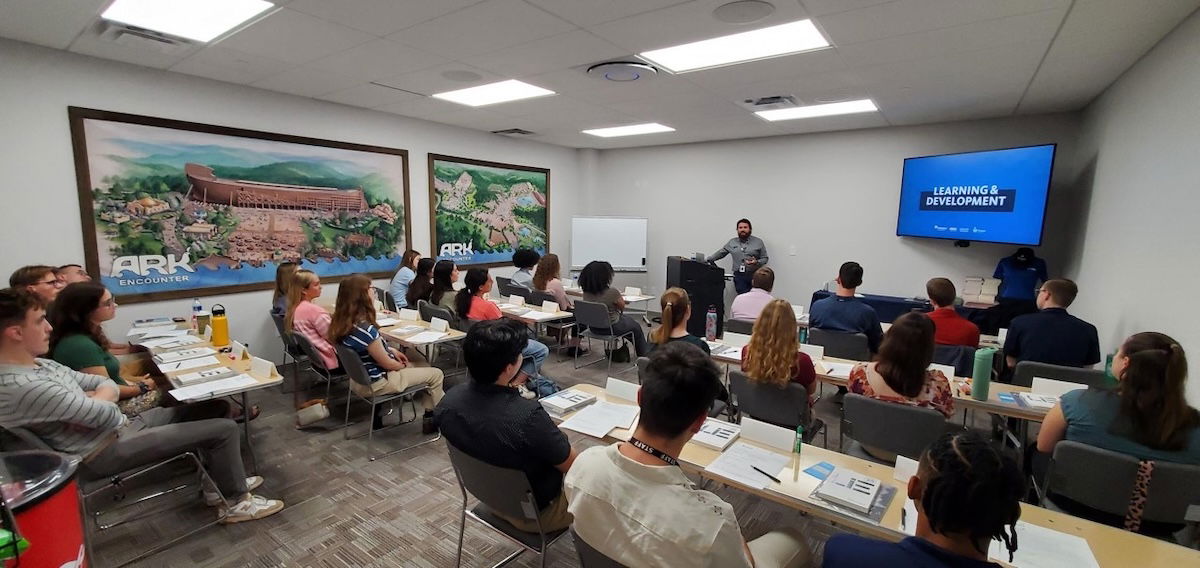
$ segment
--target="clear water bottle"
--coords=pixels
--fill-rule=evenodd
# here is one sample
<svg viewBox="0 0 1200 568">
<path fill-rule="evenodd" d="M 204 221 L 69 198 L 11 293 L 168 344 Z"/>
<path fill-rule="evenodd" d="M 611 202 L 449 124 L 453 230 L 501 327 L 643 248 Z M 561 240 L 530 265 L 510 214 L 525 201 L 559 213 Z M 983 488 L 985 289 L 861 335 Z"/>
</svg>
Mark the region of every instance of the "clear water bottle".
<svg viewBox="0 0 1200 568">
<path fill-rule="evenodd" d="M 705 326 L 705 336 L 708 341 L 713 341 L 716 339 L 717 325 L 717 314 L 715 306 L 710 306 L 706 315 Z"/>
<path fill-rule="evenodd" d="M 191 325 L 192 329 L 197 329 L 198 324 L 199 316 L 203 310 L 203 306 L 198 298 L 195 298 L 192 305 L 192 310 Z"/>
</svg>

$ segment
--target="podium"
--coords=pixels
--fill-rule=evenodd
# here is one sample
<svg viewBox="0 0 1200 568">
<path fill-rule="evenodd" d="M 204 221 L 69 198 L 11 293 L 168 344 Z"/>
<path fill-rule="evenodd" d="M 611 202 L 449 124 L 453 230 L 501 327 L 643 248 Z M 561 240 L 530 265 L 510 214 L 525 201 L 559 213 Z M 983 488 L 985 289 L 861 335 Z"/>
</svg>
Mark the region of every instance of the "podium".
<svg viewBox="0 0 1200 568">
<path fill-rule="evenodd" d="M 690 334 L 701 338 L 705 338 L 705 320 L 710 307 L 715 307 L 717 315 L 716 336 L 720 337 L 723 331 L 725 278 L 723 269 L 713 265 L 678 256 L 669 256 L 667 260 L 666 277 L 666 287 L 680 287 L 687 292 L 691 303 L 692 314 L 687 323 L 687 329 Z"/>
</svg>

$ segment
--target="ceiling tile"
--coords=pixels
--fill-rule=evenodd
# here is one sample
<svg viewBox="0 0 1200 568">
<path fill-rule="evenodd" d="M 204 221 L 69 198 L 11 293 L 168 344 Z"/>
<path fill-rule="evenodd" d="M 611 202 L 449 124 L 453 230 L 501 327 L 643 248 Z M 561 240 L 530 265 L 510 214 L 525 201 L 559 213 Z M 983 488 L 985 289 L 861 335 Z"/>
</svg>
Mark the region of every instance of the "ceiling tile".
<svg viewBox="0 0 1200 568">
<path fill-rule="evenodd" d="M 589 27 L 594 34 L 634 53 L 732 34 L 807 18 L 807 14 L 798 2 L 784 1 L 775 2 L 776 10 L 762 21 L 747 25 L 730 24 L 718 21 L 712 15 L 713 10 L 730 0 L 698 0 Z"/>
<path fill-rule="evenodd" d="M 285 62 L 259 55 L 243 53 L 218 44 L 204 48 L 169 69 L 173 71 L 229 82 L 248 84 L 282 72 L 294 66 Z"/>
<path fill-rule="evenodd" d="M 469 108 L 425 117 L 426 120 L 489 132 L 513 127 L 516 119 L 485 110 Z"/>
<path fill-rule="evenodd" d="M 149 67 L 161 69 L 166 69 L 186 58 L 193 51 L 184 51 L 177 53 L 164 53 L 154 48 L 132 47 L 116 43 L 112 40 L 104 39 L 90 33 L 85 33 L 74 40 L 69 48 L 72 52 Z"/>
<path fill-rule="evenodd" d="M 425 95 L 472 87 L 502 80 L 502 76 L 458 62 L 452 62 L 417 71 L 380 79 L 375 82 Z M 450 72 L 460 72 L 463 71 L 472 72 L 479 75 L 480 79 L 465 82 L 447 78 L 442 74 Z"/>
<path fill-rule="evenodd" d="M 418 100 L 425 97 L 402 91 L 369 83 L 365 83 L 316 97 L 321 99 L 348 105 L 369 108 L 374 108 L 409 101 Z"/>
<path fill-rule="evenodd" d="M 448 62 L 445 58 L 421 50 L 382 39 L 376 39 L 341 52 L 312 62 L 307 66 L 333 72 L 349 77 L 370 81 L 424 69 Z"/>
<path fill-rule="evenodd" d="M 328 21 L 334 22 L 381 37 L 403 29 L 474 4 L 481 0 L 292 0 L 287 7 Z"/>
<path fill-rule="evenodd" d="M 574 98 L 597 104 L 643 99 L 653 97 L 663 97 L 667 101 L 671 95 L 690 92 L 699 88 L 694 84 L 678 76 L 667 73 L 660 73 L 655 77 L 628 83 L 611 82 L 588 75 L 580 68 L 573 68 L 531 77 L 529 81 L 545 88 L 569 95 Z"/>
<path fill-rule="evenodd" d="M 371 35 L 286 8 L 278 11 L 222 41 L 220 45 L 243 52 L 265 56 L 296 64 L 302 64 L 343 51 L 371 40 Z"/>
<path fill-rule="evenodd" d="M 93 22 L 98 20 L 101 9 L 109 0 L 2 0 L 0 4 L 0 37 L 4 37 L 59 49 L 66 49 L 83 29 Z"/>
<path fill-rule="evenodd" d="M 571 24 L 519 0 L 489 0 L 388 36 L 389 39 L 454 59 L 458 59 L 497 50 L 568 31 L 575 27 Z"/>
<path fill-rule="evenodd" d="M 810 118 L 776 122 L 771 124 L 777 131 L 784 134 L 796 134 L 816 132 L 884 127 L 888 126 L 889 122 L 880 112 Z"/>
<path fill-rule="evenodd" d="M 355 80 L 326 71 L 302 67 L 298 67 L 251 84 L 256 87 L 300 96 L 315 97 L 345 89 L 356 84 Z"/>
<path fill-rule="evenodd" d="M 1020 14 L 1067 7 L 1072 0 L 896 0 L 896 1 L 821 17 L 817 21 L 833 43 L 840 46 L 863 41 L 892 37 Z"/>
<path fill-rule="evenodd" d="M 750 113 L 733 103 L 716 95 L 701 91 L 693 91 L 671 97 L 668 101 L 658 98 L 619 102 L 605 105 L 609 108 L 629 115 L 643 122 L 659 122 L 679 128 L 677 124 L 691 123 L 702 124 L 710 120 L 734 119 Z"/>
<path fill-rule="evenodd" d="M 840 12 L 860 9 L 885 3 L 895 1 L 893 0 L 798 0 L 802 4 L 813 17 L 817 17 Z"/>
<path fill-rule="evenodd" d="M 629 55 L 626 51 L 619 47 L 599 38 L 584 30 L 575 30 L 497 51 L 466 58 L 463 61 L 476 67 L 489 70 L 497 74 L 512 77 L 524 77 L 572 67 L 604 61 Z"/>
<path fill-rule="evenodd" d="M 678 4 L 685 3 L 689 0 L 526 0 L 526 1 L 578 26 L 590 26 Z"/>
<path fill-rule="evenodd" d="M 380 106 L 376 110 L 405 116 L 423 118 L 436 115 L 448 113 L 465 108 L 461 105 L 429 97 L 420 97 L 418 98 Z"/>
</svg>

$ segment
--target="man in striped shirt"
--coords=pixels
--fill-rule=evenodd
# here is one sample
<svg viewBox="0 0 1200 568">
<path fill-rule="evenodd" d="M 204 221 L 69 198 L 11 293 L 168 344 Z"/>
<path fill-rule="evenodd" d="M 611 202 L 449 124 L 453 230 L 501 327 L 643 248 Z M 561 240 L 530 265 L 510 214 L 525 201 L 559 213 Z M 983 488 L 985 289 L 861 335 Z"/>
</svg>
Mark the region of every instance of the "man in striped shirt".
<svg viewBox="0 0 1200 568">
<path fill-rule="evenodd" d="M 151 409 L 128 420 L 117 407 L 118 391 L 112 379 L 78 372 L 51 360 L 36 358 L 48 351 L 51 327 L 46 320 L 44 309 L 35 298 L 24 292 L 0 289 L 0 426 L 25 428 L 55 450 L 84 456 L 86 468 L 95 476 L 109 476 L 138 466 L 151 464 L 192 450 L 207 456 L 208 470 L 221 494 L 204 489 L 204 498 L 209 505 L 225 507 L 224 523 L 234 523 L 262 518 L 283 509 L 283 502 L 252 495 L 249 491 L 263 482 L 261 476 L 246 478 L 241 458 L 239 430 L 233 421 L 221 418 L 189 421 L 185 407 Z M 229 495 L 228 504 L 221 498 Z"/>
</svg>

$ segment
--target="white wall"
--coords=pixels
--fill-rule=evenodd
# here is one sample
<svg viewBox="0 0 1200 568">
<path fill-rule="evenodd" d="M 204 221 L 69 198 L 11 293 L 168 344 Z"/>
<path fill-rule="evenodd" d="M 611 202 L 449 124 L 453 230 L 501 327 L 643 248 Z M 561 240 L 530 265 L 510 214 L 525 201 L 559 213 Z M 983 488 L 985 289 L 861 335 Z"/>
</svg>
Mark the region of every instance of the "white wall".
<svg viewBox="0 0 1200 568">
<path fill-rule="evenodd" d="M 1049 260 L 1051 274 L 1059 274 L 1063 250 L 1074 246 L 1069 224 L 1059 210 L 1074 190 L 1074 151 L 1078 120 L 1077 115 L 1047 115 L 1006 119 L 606 151 L 601 153 L 595 192 L 588 195 L 590 213 L 600 215 L 645 215 L 649 216 L 650 269 L 644 285 L 660 292 L 665 280 L 665 257 L 702 251 L 710 254 L 735 235 L 735 221 L 743 216 L 753 221 L 754 233 L 765 240 L 776 275 L 775 294 L 806 305 L 812 293 L 834 277 L 842 261 L 856 260 L 865 267 L 863 291 L 904 296 L 924 295 L 924 282 L 933 276 L 946 276 L 957 282 L 967 275 L 991 275 L 999 258 L 1011 254 L 1016 246 L 973 244 L 968 248 L 954 248 L 952 241 L 896 237 L 895 230 L 903 160 L 907 157 L 1055 142 L 1059 144 L 1051 190 L 1051 210 L 1044 243 L 1038 253 Z"/>
<path fill-rule="evenodd" d="M 576 150 L 534 143 L 372 111 L 71 54 L 0 39 L 0 171 L 5 172 L 0 187 L 0 235 L 4 242 L 0 273 L 5 276 L 20 265 L 82 263 L 84 257 L 67 111 L 70 105 L 365 144 L 407 149 L 409 157 L 412 228 L 415 248 L 429 254 L 427 152 L 544 167 L 552 170 L 551 250 L 565 255 L 571 216 L 580 213 L 580 177 Z M 202 298 L 205 307 L 219 301 L 229 309 L 233 337 L 249 341 L 253 350 L 279 361 L 280 349 L 271 323 L 263 316 L 270 303 L 270 291 Z M 122 306 L 109 328 L 110 335 L 123 333 L 131 319 L 153 315 L 190 313 L 190 299 Z M 326 296 L 337 292 L 333 286 L 326 288 Z"/>
<path fill-rule="evenodd" d="M 1084 313 L 1098 326 L 1103 348 L 1114 351 L 1125 337 L 1138 331 L 1159 331 L 1174 337 L 1192 356 L 1192 370 L 1200 369 L 1200 312 L 1193 293 L 1200 278 L 1200 231 L 1197 227 L 1200 211 L 1200 83 L 1200 11 L 1186 19 L 1085 111 L 1078 157 L 1092 183 L 1091 204 L 1081 204 L 1080 216 L 1086 216 L 1087 228 L 1078 271 L 1081 293 L 1072 311 Z M 1187 393 L 1192 406 L 1200 406 L 1200 380 L 1193 371 Z"/>
</svg>

